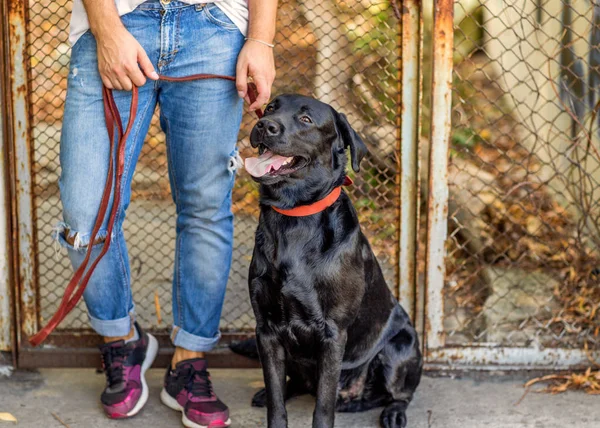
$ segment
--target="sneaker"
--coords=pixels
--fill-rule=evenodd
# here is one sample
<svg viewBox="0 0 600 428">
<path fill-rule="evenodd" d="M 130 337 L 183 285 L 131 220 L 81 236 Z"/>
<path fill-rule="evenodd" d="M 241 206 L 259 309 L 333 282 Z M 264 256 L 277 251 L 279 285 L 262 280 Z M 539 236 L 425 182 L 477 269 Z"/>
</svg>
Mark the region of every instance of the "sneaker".
<svg viewBox="0 0 600 428">
<path fill-rule="evenodd" d="M 214 394 L 205 359 L 199 358 L 179 362 L 174 370 L 169 367 L 166 372 L 163 389 L 161 393 L 161 401 L 170 408 L 182 412 L 182 422 L 185 427 L 192 428 L 222 428 L 230 426 L 229 412 L 228 407 Z"/>
<path fill-rule="evenodd" d="M 152 365 L 158 350 L 157 340 L 151 335 L 143 332 L 136 322 L 134 325 L 140 335 L 138 340 L 126 343 L 122 340 L 108 343 L 100 346 L 103 367 L 106 377 L 106 387 L 101 396 L 101 402 L 108 417 L 114 419 L 126 418 L 131 417 L 138 413 L 147 401 L 148 397 L 148 387 L 144 376 L 146 371 Z"/>
</svg>

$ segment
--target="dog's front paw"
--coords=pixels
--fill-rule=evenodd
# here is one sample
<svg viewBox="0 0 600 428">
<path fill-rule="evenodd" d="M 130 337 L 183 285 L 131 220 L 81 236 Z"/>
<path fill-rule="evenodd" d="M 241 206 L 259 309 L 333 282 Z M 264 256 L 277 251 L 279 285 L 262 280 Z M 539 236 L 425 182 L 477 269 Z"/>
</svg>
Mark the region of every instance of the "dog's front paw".
<svg viewBox="0 0 600 428">
<path fill-rule="evenodd" d="M 267 403 L 267 400 L 266 389 L 264 388 L 260 390 L 253 396 L 251 405 L 254 407 L 266 407 Z"/>
<path fill-rule="evenodd" d="M 380 418 L 381 426 L 384 428 L 405 428 L 407 424 L 407 419 L 405 411 L 407 405 L 398 403 L 392 403 L 385 408 L 382 412 Z"/>
</svg>

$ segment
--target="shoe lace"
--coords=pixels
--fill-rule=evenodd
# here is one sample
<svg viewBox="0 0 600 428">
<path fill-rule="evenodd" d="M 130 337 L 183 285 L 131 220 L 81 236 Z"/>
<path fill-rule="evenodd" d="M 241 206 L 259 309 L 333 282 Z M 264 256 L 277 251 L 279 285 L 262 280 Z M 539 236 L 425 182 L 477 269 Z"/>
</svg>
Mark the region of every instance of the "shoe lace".
<svg viewBox="0 0 600 428">
<path fill-rule="evenodd" d="M 210 374 L 206 369 L 199 370 L 193 369 L 195 368 L 190 368 L 185 374 L 187 381 L 187 389 L 193 396 L 200 397 L 212 397 L 213 393 L 212 384 L 210 378 Z"/>
<path fill-rule="evenodd" d="M 102 350 L 102 363 L 109 387 L 111 387 L 122 382 L 123 380 L 123 367 L 127 353 L 126 347 L 113 347 Z"/>
</svg>

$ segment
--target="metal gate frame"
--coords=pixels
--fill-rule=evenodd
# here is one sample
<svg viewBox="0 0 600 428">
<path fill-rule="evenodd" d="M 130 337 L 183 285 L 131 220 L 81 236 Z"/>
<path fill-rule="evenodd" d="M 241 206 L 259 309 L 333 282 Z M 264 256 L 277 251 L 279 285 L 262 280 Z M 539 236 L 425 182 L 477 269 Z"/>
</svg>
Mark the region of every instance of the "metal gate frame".
<svg viewBox="0 0 600 428">
<path fill-rule="evenodd" d="M 444 311 L 445 249 L 448 209 L 448 155 L 451 121 L 453 57 L 453 0 L 403 0 L 400 5 L 391 0 L 399 21 L 399 69 L 397 113 L 397 134 L 400 172 L 398 184 L 400 189 L 399 233 L 398 237 L 400 273 L 398 295 L 421 335 L 428 368 L 527 369 L 559 369 L 582 366 L 592 358 L 600 357 L 600 352 L 588 353 L 582 350 L 505 347 L 483 344 L 478 346 L 446 347 L 443 323 Z M 53 334 L 43 348 L 31 348 L 26 340 L 40 327 L 40 310 L 37 277 L 35 214 L 32 187 L 32 142 L 29 97 L 32 89 L 29 82 L 27 31 L 28 0 L 0 0 L 2 14 L 4 74 L 9 77 L 1 81 L 5 100 L 4 140 L 8 157 L 3 166 L 9 171 L 12 206 L 7 204 L 12 226 L 12 273 L 15 286 L 10 294 L 12 301 L 12 349 L 19 367 L 93 366 L 98 364 L 96 345 L 98 341 L 97 335 L 75 331 L 62 331 Z M 422 57 L 424 31 L 432 31 L 431 128 L 430 132 L 427 205 L 427 231 L 425 243 L 419 242 L 420 168 L 419 162 L 423 76 Z M 213 367 L 257 367 L 255 362 L 217 350 L 209 358 Z M 156 364 L 165 365 L 172 351 L 168 334 L 158 334 L 162 349 Z M 424 280 L 420 280 L 417 267 L 419 249 L 422 244 L 425 250 L 425 265 Z M 433 7 L 433 29 L 423 28 L 424 7 Z M 223 344 L 249 335 L 224 333 Z M 6 325 L 1 332 L 6 341 Z"/>
<path fill-rule="evenodd" d="M 579 349 L 508 347 L 486 344 L 467 346 L 445 346 L 444 317 L 445 244 L 447 232 L 448 204 L 448 161 L 451 120 L 453 60 L 453 39 L 454 27 L 453 16 L 454 0 L 434 0 L 432 39 L 433 51 L 431 98 L 431 123 L 427 212 L 428 211 L 424 292 L 426 296 L 425 312 L 417 315 L 425 318 L 425 356 L 429 368 L 460 368 L 497 370 L 536 369 L 549 370 L 588 367 L 591 358 L 597 360 L 600 356 L 600 351 L 589 352 Z"/>
<path fill-rule="evenodd" d="M 7 90 L 8 74 L 8 64 L 3 60 L 7 58 L 5 43 L 0 43 L 0 67 L 0 140 L 2 144 L 0 148 L 0 363 L 9 359 L 8 356 L 10 352 L 13 366 L 16 362 L 16 340 L 14 327 L 15 311 L 15 298 L 12 287 L 12 265 L 13 255 L 11 243 L 11 226 L 13 217 L 12 212 L 11 196 L 12 192 L 10 184 L 11 168 L 8 161 L 11 150 L 9 144 L 4 144 L 8 139 L 9 128 L 7 120 L 8 116 L 7 100 L 10 98 Z M 0 20 L 0 33 L 2 42 L 7 38 L 7 26 L 5 20 Z M 0 4 L 0 16 L 6 16 L 4 4 Z"/>
<path fill-rule="evenodd" d="M 33 145 L 30 97 L 32 92 L 28 50 L 28 0 L 0 0 L 5 34 L 3 41 L 6 47 L 5 59 L 9 77 L 6 82 L 1 82 L 6 95 L 6 139 L 9 155 L 6 163 L 9 167 L 12 209 L 13 275 L 14 352 L 16 365 L 21 368 L 58 367 L 87 367 L 100 365 L 96 347 L 99 338 L 95 333 L 76 330 L 62 330 L 53 333 L 41 347 L 32 348 L 27 341 L 41 326 L 39 297 L 37 244 L 33 187 Z M 404 1 L 401 14 L 396 6 L 396 14 L 401 20 L 398 34 L 403 33 L 402 42 L 398 44 L 399 70 L 405 70 L 398 82 L 400 93 L 397 105 L 398 148 L 402 140 L 400 184 L 402 202 L 400 224 L 409 226 L 400 228 L 400 247 L 398 264 L 409 267 L 401 270 L 401 280 L 398 295 L 413 318 L 416 313 L 416 265 L 418 200 L 418 148 L 420 89 L 420 61 L 421 37 L 413 37 L 419 34 L 421 26 L 418 0 Z M 224 350 L 218 350 L 208 355 L 212 367 L 257 367 L 257 363 Z M 160 353 L 154 365 L 163 366 L 167 364 L 173 349 L 167 332 L 154 332 L 160 344 Z M 246 338 L 250 335 L 224 332 L 220 344 L 225 344 Z M 411 114 L 403 114 L 402 106 L 411 106 Z"/>
</svg>

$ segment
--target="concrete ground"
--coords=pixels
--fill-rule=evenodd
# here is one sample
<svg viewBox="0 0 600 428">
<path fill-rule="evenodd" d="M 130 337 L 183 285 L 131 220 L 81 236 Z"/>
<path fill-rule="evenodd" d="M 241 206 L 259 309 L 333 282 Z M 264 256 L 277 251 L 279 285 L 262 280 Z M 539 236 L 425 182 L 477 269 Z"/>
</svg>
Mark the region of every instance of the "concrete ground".
<svg viewBox="0 0 600 428">
<path fill-rule="evenodd" d="M 485 427 L 578 428 L 600 426 L 600 398 L 576 392 L 559 395 L 551 395 L 530 393 L 517 405 L 523 394 L 523 378 L 512 378 L 498 373 L 458 378 L 425 377 L 408 412 L 410 428 L 481 428 Z M 158 399 L 163 374 L 162 370 L 149 370 L 150 399 L 143 411 L 131 420 L 112 421 L 104 417 L 98 403 L 98 397 L 104 383 L 104 377 L 90 369 L 46 369 L 39 372 L 16 372 L 10 378 L 0 377 L 0 413 L 9 412 L 17 418 L 17 424 L 0 421 L 0 428 L 12 426 L 54 428 L 76 427 L 91 428 L 124 428 L 181 427 L 179 414 L 163 406 Z M 250 428 L 265 426 L 265 410 L 249 407 L 250 397 L 263 384 L 260 370 L 216 369 L 211 372 L 216 391 L 231 407 L 233 427 Z M 314 402 L 310 396 L 292 399 L 288 404 L 290 428 L 310 427 L 311 416 Z M 360 428 L 377 427 L 380 409 L 358 414 L 337 414 L 336 428 Z"/>
</svg>

